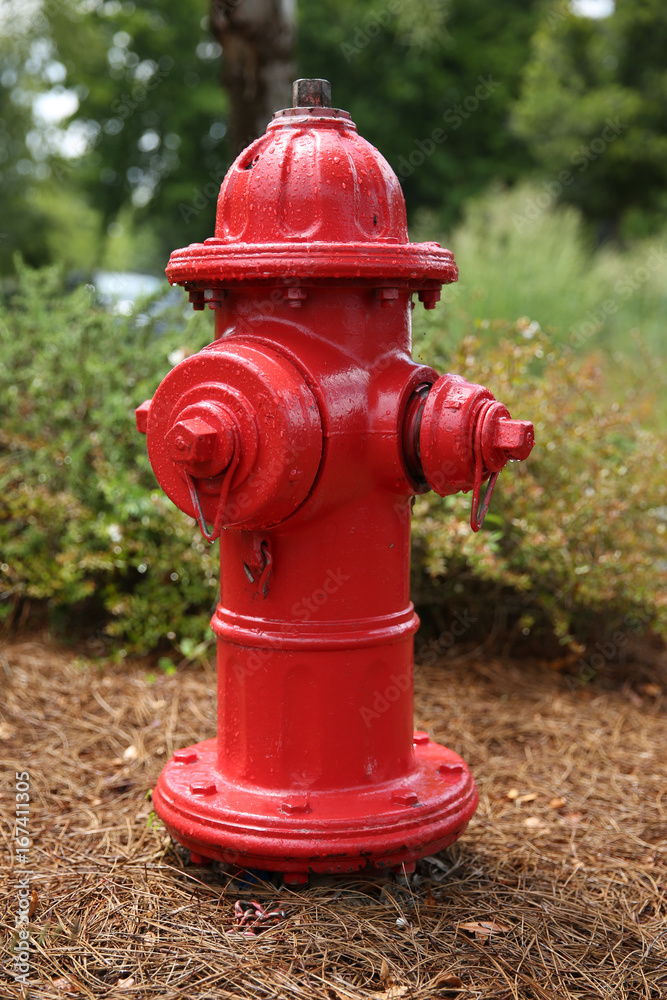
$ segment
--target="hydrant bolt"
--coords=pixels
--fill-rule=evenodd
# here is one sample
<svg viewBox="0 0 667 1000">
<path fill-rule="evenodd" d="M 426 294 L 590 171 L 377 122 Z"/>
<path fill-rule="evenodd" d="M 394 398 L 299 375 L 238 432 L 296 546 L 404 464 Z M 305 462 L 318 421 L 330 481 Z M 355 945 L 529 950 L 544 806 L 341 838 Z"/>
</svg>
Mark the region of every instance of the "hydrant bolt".
<svg viewBox="0 0 667 1000">
<path fill-rule="evenodd" d="M 192 781 L 190 784 L 190 792 L 195 795 L 209 796 L 215 794 L 217 790 L 216 784 L 212 779 L 202 778 Z"/>
</svg>

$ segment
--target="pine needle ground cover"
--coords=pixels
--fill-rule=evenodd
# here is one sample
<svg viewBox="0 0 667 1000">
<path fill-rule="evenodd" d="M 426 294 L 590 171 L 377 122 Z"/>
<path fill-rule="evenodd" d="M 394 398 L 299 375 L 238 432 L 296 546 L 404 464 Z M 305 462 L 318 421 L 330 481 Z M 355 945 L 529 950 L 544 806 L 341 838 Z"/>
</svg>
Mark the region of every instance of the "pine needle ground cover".
<svg viewBox="0 0 667 1000">
<path fill-rule="evenodd" d="M 283 888 L 279 878 L 248 884 L 220 866 L 191 866 L 187 852 L 174 845 L 151 810 L 150 790 L 172 750 L 214 734 L 215 675 L 211 665 L 189 666 L 176 675 L 150 674 L 144 662 L 95 663 L 39 641 L 16 641 L 5 647 L 0 662 L 5 697 L 0 716 L 3 834 L 0 995 L 6 999 L 23 997 L 11 976 L 19 880 L 11 845 L 15 771 L 30 773 L 31 891 L 31 997 L 41 1000 L 122 996 L 182 1000 L 283 998 L 324 1000 L 462 998 L 480 1000 L 580 1000 L 659 1000 L 667 995 L 667 736 L 664 725 L 667 673 L 664 650 L 634 640 L 589 683 L 536 662 L 453 657 L 417 669 L 415 722 L 469 761 L 480 789 L 480 807 L 466 834 L 452 849 L 419 863 L 415 878 L 319 878 L 299 891 Z M 235 903 L 253 901 L 284 911 L 284 916 L 251 939 L 233 933 Z"/>
</svg>

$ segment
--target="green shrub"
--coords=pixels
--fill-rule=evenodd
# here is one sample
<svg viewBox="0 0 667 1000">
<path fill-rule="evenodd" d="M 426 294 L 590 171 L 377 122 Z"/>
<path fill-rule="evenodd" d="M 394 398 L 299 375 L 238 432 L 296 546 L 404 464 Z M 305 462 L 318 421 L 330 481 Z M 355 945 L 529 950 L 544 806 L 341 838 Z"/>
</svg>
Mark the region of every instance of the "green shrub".
<svg viewBox="0 0 667 1000">
<path fill-rule="evenodd" d="M 414 531 L 421 566 L 429 579 L 439 582 L 440 599 L 474 607 L 490 619 L 494 602 L 508 601 L 509 617 L 524 634 L 535 632 L 543 639 L 554 636 L 564 645 L 573 645 L 632 623 L 666 632 L 667 563 L 665 553 L 667 510 L 667 462 L 662 435 L 643 426 L 643 418 L 651 408 L 651 397 L 626 384 L 627 395 L 609 403 L 603 359 L 592 357 L 575 368 L 571 354 L 555 347 L 536 325 L 524 320 L 515 325 L 489 324 L 498 346 L 483 346 L 478 338 L 465 338 L 455 354 L 439 358 L 430 344 L 430 360 L 437 366 L 488 386 L 518 419 L 533 419 L 537 445 L 527 462 L 509 465 L 501 475 L 482 531 L 476 536 L 469 529 L 470 495 L 443 499 L 429 493 L 416 501 Z"/>
<path fill-rule="evenodd" d="M 664 358 L 664 319 L 667 309 L 667 232 L 638 242 L 622 250 L 610 244 L 594 251 L 579 212 L 573 207 L 555 208 L 546 188 L 524 183 L 509 191 L 496 188 L 468 204 L 464 221 L 442 242 L 453 250 L 460 272 L 459 282 L 443 289 L 443 306 L 431 313 L 415 312 L 417 342 L 422 332 L 430 332 L 454 349 L 473 328 L 472 321 L 502 319 L 512 324 L 525 315 L 538 322 L 558 344 L 568 344 L 583 353 L 600 347 L 625 354 L 624 364 L 635 364 L 635 346 L 631 331 L 640 331 L 649 351 Z M 423 216 L 411 237 L 433 239 L 434 218 Z"/>
<path fill-rule="evenodd" d="M 84 626 L 102 631 L 118 651 L 147 652 L 168 636 L 186 657 L 207 636 L 208 622 L 217 593 L 217 550 L 203 541 L 192 520 L 180 513 L 158 488 L 146 455 L 145 438 L 135 431 L 133 408 L 151 395 L 170 365 L 173 350 L 195 351 L 211 338 L 210 318 L 177 309 L 159 316 L 147 307 L 131 317 L 114 316 L 96 306 L 87 287 L 65 295 L 58 272 L 21 270 L 19 292 L 0 309 L 0 580 L 2 616 L 11 624 L 31 605 L 47 606 L 52 624 L 68 635 Z M 534 323 L 487 323 L 484 343 L 466 338 L 454 354 L 445 352 L 435 323 L 422 339 L 421 352 L 436 367 L 488 385 L 517 417 L 535 420 L 537 447 L 528 462 L 511 466 L 501 475 L 483 530 L 475 536 L 469 530 L 469 496 L 442 499 L 429 493 L 415 504 L 415 595 L 422 606 L 475 610 L 475 616 L 491 622 L 500 607 L 509 607 L 508 623 L 520 634 L 525 630 L 572 645 L 629 620 L 664 629 L 666 483 L 664 446 L 658 434 L 643 425 L 651 414 L 651 397 L 627 383 L 614 404 L 604 365 L 592 361 L 574 368 L 571 355 L 551 344 Z"/>
<path fill-rule="evenodd" d="M 159 491 L 146 454 L 145 437 L 136 431 L 133 409 L 153 392 L 170 365 L 169 354 L 177 348 L 198 349 L 212 336 L 198 316 L 186 323 L 183 306 L 155 316 L 150 309 L 130 318 L 113 315 L 97 306 L 88 286 L 64 295 L 62 278 L 55 269 L 32 272 L 22 267 L 18 292 L 0 311 L 0 584 L 3 588 L 0 612 L 5 619 L 15 618 L 27 602 L 46 601 L 52 619 L 64 632 L 99 626 L 129 651 L 152 649 L 166 633 L 199 638 L 204 633 L 215 597 L 218 574 L 215 556 L 188 519 Z"/>
</svg>

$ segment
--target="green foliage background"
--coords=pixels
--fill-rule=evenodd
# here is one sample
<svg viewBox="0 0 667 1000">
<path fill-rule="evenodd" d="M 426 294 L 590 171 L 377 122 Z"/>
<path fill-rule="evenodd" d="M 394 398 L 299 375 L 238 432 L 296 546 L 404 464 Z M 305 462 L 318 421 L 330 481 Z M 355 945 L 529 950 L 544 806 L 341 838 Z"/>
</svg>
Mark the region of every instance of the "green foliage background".
<svg viewBox="0 0 667 1000">
<path fill-rule="evenodd" d="M 0 614 L 15 621 L 32 606 L 47 606 L 53 626 L 66 636 L 95 631 L 125 651 L 146 653 L 170 638 L 175 646 L 204 640 L 217 590 L 216 552 L 203 541 L 193 522 L 175 509 L 157 487 L 145 453 L 145 440 L 134 428 L 133 408 L 153 391 L 172 362 L 203 345 L 211 335 L 207 318 L 184 313 L 182 307 L 152 311 L 149 303 L 127 318 L 100 309 L 86 286 L 65 295 L 59 272 L 21 270 L 19 290 L 0 314 L 0 498 Z M 415 594 L 420 604 L 472 610 L 487 628 L 490 608 L 507 608 L 506 628 L 539 637 L 545 647 L 583 650 L 585 643 L 621 627 L 628 618 L 663 631 L 667 565 L 663 558 L 667 517 L 667 465 L 662 437 L 653 426 L 646 380 L 640 393 L 625 382 L 625 398 L 612 403 L 603 359 L 578 358 L 569 343 L 545 336 L 535 321 L 469 323 L 480 335 L 463 339 L 455 351 L 448 350 L 436 323 L 422 324 L 415 350 L 424 361 L 489 385 L 514 413 L 534 417 L 539 445 L 528 461 L 503 473 L 482 533 L 474 536 L 469 529 L 469 497 L 421 497 L 415 506 Z"/>
<path fill-rule="evenodd" d="M 162 374 L 170 368 L 169 354 L 187 342 L 194 351 L 210 338 L 198 316 L 186 323 L 181 306 L 153 316 L 143 311 L 129 318 L 115 316 L 97 306 L 88 286 L 65 295 L 61 270 L 31 271 L 21 268 L 19 290 L 0 314 L 0 400 L 0 491 L 1 615 L 14 617 L 26 609 L 26 602 L 46 602 L 52 623 L 63 635 L 99 630 L 133 650 L 148 651 L 170 632 L 181 638 L 203 636 L 215 601 L 218 573 L 214 554 L 192 525 L 159 490 L 146 455 L 145 438 L 136 431 L 133 408 L 153 394 Z"/>
<path fill-rule="evenodd" d="M 595 20 L 577 15 L 566 0 L 386 0 L 299 0 L 298 75 L 331 78 L 335 103 L 350 110 L 361 132 L 379 147 L 403 179 L 413 239 L 437 239 L 454 250 L 462 277 L 433 312 L 414 311 L 415 356 L 488 385 L 515 415 L 535 419 L 538 445 L 528 462 L 503 473 L 483 532 L 472 536 L 467 525 L 468 497 L 419 497 L 415 509 L 414 595 L 436 622 L 458 607 L 475 612 L 481 639 L 502 630 L 505 642 L 521 638 L 578 656 L 602 636 L 637 627 L 665 632 L 667 502 L 664 447 L 667 403 L 663 328 L 667 304 L 667 68 L 667 7 L 658 0 L 617 0 L 612 16 Z M 186 656 L 200 656 L 217 590 L 216 554 L 158 489 L 131 412 L 156 386 L 180 351 L 198 349 L 211 338 L 209 320 L 178 304 L 142 303 L 127 317 L 103 308 L 90 280 L 96 268 L 161 274 L 170 250 L 211 235 L 217 187 L 229 163 L 227 99 L 219 84 L 219 52 L 209 33 L 207 0 L 60 0 L 27 17 L 21 0 L 5 0 L 0 45 L 0 614 L 7 627 L 47 610 L 52 627 L 67 636 L 92 631 L 119 653 L 152 651 L 170 642 Z M 72 110 L 57 122 L 38 112 L 53 99 L 69 99 Z M 481 81 L 493 81 L 486 97 L 474 98 Z"/>
<path fill-rule="evenodd" d="M 667 165 L 667 67 L 667 7 L 659 0 L 617 0 L 612 16 L 595 20 L 574 14 L 566 0 L 459 0 L 299 0 L 297 73 L 331 78 L 335 103 L 350 110 L 361 132 L 379 147 L 402 178 L 410 216 L 428 208 L 443 232 L 460 220 L 468 201 L 496 183 L 509 188 L 529 178 L 579 208 L 594 240 L 635 239 L 665 226 Z M 33 266 L 57 261 L 86 274 L 99 266 L 161 273 L 170 250 L 211 235 L 216 189 L 231 159 L 227 136 L 228 102 L 219 82 L 220 52 L 208 29 L 208 0 L 59 0 L 33 12 L 18 0 L 6 0 L 0 12 L 0 188 L 4 218 L 0 244 L 0 272 L 11 273 L 16 250 Z M 45 101 L 68 96 L 72 106 L 59 122 L 39 117 Z M 618 122 L 619 133 L 598 152 L 607 121 Z M 558 180 L 565 171 L 572 177 L 565 185 Z"/>
</svg>

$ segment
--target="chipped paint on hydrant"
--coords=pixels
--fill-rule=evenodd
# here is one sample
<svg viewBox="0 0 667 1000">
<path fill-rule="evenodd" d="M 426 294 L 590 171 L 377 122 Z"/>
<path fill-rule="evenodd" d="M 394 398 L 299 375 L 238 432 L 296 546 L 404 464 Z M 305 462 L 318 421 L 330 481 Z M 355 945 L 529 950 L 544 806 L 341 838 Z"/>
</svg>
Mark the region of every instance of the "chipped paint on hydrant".
<svg viewBox="0 0 667 1000">
<path fill-rule="evenodd" d="M 221 595 L 211 625 L 218 638 L 218 737 L 175 752 L 159 778 L 152 801 L 172 837 L 190 849 L 195 860 L 214 859 L 244 867 L 283 871 L 288 882 L 302 883 L 310 872 L 353 872 L 367 867 L 412 870 L 416 860 L 452 844 L 465 829 L 477 806 L 478 794 L 467 766 L 456 754 L 413 729 L 413 637 L 419 623 L 409 596 L 411 506 L 414 496 L 432 489 L 441 495 L 473 491 L 471 527 L 479 529 L 499 470 L 510 460 L 526 459 L 534 442 L 532 424 L 514 420 L 486 388 L 415 363 L 411 357 L 412 296 L 434 309 L 442 285 L 458 279 L 453 255 L 435 243 L 409 243 L 403 195 L 395 174 L 380 153 L 359 135 L 347 111 L 331 108 L 328 82 L 300 80 L 294 86 L 294 107 L 277 112 L 265 131 L 233 163 L 220 189 L 215 237 L 173 253 L 166 271 L 170 281 L 185 287 L 195 308 L 214 309 L 216 341 L 175 366 L 136 414 L 157 479 L 174 504 L 196 519 L 207 540 L 220 539 Z"/>
</svg>

